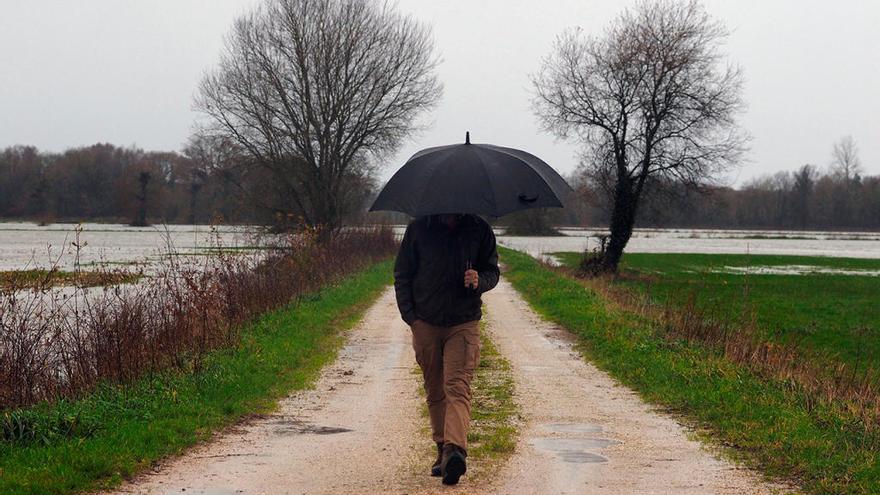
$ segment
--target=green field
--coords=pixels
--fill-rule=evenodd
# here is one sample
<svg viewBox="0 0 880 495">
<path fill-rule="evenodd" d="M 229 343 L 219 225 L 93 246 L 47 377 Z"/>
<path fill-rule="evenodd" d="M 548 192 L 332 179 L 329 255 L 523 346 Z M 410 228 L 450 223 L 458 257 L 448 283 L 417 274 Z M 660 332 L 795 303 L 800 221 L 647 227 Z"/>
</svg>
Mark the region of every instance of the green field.
<svg viewBox="0 0 880 495">
<path fill-rule="evenodd" d="M 386 260 L 329 287 L 305 297 L 285 308 L 265 314 L 243 330 L 240 345 L 212 352 L 197 370 L 153 375 L 124 386 L 105 385 L 81 400 L 39 405 L 25 410 L 7 411 L 0 415 L 0 494 L 55 494 L 111 486 L 165 456 L 179 453 L 192 444 L 210 437 L 213 431 L 237 421 L 247 414 L 266 412 L 274 409 L 277 399 L 293 390 L 307 387 L 317 376 L 322 366 L 333 359 L 342 340 L 341 332 L 358 321 L 362 313 L 390 281 L 391 262 Z"/>
<path fill-rule="evenodd" d="M 500 255 L 506 266 L 505 276 L 540 315 L 569 329 L 578 339 L 583 356 L 650 401 L 682 419 L 710 442 L 724 447 L 724 453 L 768 474 L 793 480 L 810 493 L 880 493 L 880 434 L 876 428 L 868 428 L 843 404 L 818 401 L 787 381 L 763 377 L 746 366 L 729 360 L 720 350 L 681 339 L 669 338 L 662 323 L 643 313 L 628 309 L 603 290 L 602 284 L 659 294 L 679 303 L 687 299 L 687 289 L 703 284 L 734 285 L 715 292 L 707 285 L 700 303 L 705 309 L 714 303 L 723 305 L 742 297 L 743 288 L 733 276 L 715 275 L 691 267 L 736 263 L 736 258 L 690 257 L 686 255 L 627 255 L 625 269 L 635 270 L 637 265 L 650 280 L 636 279 L 631 271 L 625 280 L 585 282 L 568 273 L 544 266 L 525 254 L 503 248 Z M 755 289 L 754 276 L 749 277 L 750 298 L 760 300 L 762 294 L 790 291 L 793 295 L 777 294 L 779 300 L 794 299 L 788 303 L 796 308 L 802 298 L 795 294 L 811 291 L 800 284 L 814 284 L 818 282 L 793 280 L 786 286 L 774 285 L 772 279 Z M 843 319 L 851 324 L 839 324 L 838 341 L 854 341 L 851 322 L 864 321 L 857 303 L 847 302 L 842 313 L 858 312 Z M 767 302 L 764 310 L 766 321 L 786 321 L 786 311 L 773 309 L 777 303 Z M 862 280 L 863 289 L 855 291 L 863 301 L 870 300 L 869 288 L 880 280 Z M 715 315 L 734 318 L 741 314 L 741 308 L 718 309 Z M 830 262 L 855 266 L 877 266 L 876 262 L 838 260 Z M 777 258 L 777 264 L 808 264 L 808 259 Z M 812 285 L 813 289 L 823 291 L 827 299 L 835 299 L 827 289 L 835 284 Z M 835 303 L 818 295 L 812 299 L 833 307 Z M 757 258 L 763 263 L 774 262 L 771 258 L 751 257 L 752 266 Z M 827 316 L 813 316 L 818 324 L 827 320 Z M 838 290 L 846 290 L 846 281 L 838 281 Z M 566 255 L 568 262 L 576 261 L 576 255 Z M 834 349 L 834 339 L 827 339 L 827 345 Z M 799 321 L 809 321 L 802 314 Z"/>
<path fill-rule="evenodd" d="M 737 325 L 742 325 L 753 321 L 762 338 L 775 342 L 794 344 L 812 358 L 833 361 L 838 359 L 863 369 L 877 368 L 880 344 L 880 276 L 852 275 L 810 272 L 808 267 L 852 271 L 880 271 L 880 260 L 865 259 L 762 255 L 728 255 L 631 253 L 624 256 L 621 268 L 623 276 L 616 283 L 649 295 L 652 300 L 660 304 L 686 305 L 692 302 L 707 317 Z M 756 274 L 764 267 L 784 268 L 793 266 L 806 273 L 794 275 Z M 580 259 L 580 253 L 557 253 L 564 265 L 574 267 Z M 728 268 L 748 269 L 749 274 L 731 273 Z"/>
</svg>

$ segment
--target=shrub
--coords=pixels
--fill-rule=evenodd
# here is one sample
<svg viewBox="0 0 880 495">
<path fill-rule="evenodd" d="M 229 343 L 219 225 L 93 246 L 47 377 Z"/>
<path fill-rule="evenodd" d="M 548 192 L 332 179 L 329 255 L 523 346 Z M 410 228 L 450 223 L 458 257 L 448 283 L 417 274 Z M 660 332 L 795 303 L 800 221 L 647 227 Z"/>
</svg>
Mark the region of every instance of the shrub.
<svg viewBox="0 0 880 495">
<path fill-rule="evenodd" d="M 259 314 L 282 306 L 394 253 L 397 244 L 389 228 L 343 230 L 326 235 L 313 230 L 271 238 L 265 249 L 247 252 L 231 252 L 217 243 L 217 249 L 197 263 L 186 263 L 170 249 L 155 273 L 142 279 L 140 283 L 90 288 L 80 284 L 65 291 L 53 290 L 49 281 L 25 290 L 0 286 L 0 409 L 20 408 L 39 402 L 78 397 L 103 382 L 123 383 L 149 373 L 170 368 L 197 369 L 208 350 L 237 343 L 239 327 Z M 18 426 L 28 419 L 6 414 L 4 435 L 15 435 Z"/>
</svg>

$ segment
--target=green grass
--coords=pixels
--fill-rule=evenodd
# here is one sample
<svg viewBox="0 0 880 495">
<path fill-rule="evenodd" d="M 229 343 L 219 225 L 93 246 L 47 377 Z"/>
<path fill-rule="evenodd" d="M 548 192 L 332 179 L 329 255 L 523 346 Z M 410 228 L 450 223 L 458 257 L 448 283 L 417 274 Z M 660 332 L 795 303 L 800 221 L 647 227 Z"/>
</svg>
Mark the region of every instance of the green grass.
<svg viewBox="0 0 880 495">
<path fill-rule="evenodd" d="M 541 315 L 571 330 L 577 337 L 585 357 L 640 394 L 646 400 L 676 413 L 716 443 L 731 447 L 724 452 L 768 474 L 797 480 L 807 491 L 818 493 L 880 493 L 880 440 L 877 433 L 867 433 L 861 424 L 842 410 L 828 405 L 816 404 L 787 384 L 759 378 L 747 369 L 727 360 L 717 352 L 693 344 L 667 339 L 652 321 L 614 305 L 576 279 L 540 265 L 528 255 L 503 248 L 501 255 L 508 269 L 504 275 Z M 657 268 L 669 269 L 661 263 Z"/>
<path fill-rule="evenodd" d="M 266 314 L 243 330 L 241 345 L 211 353 L 198 371 L 154 375 L 125 386 L 105 385 L 81 400 L 41 405 L 22 411 L 6 412 L 0 419 L 6 427 L 18 425 L 36 434 L 22 435 L 20 440 L 0 442 L 0 494 L 42 494 L 63 493 L 112 486 L 165 456 L 181 453 L 185 448 L 210 437 L 213 432 L 250 414 L 271 411 L 279 398 L 293 390 L 308 387 L 318 375 L 322 366 L 333 359 L 342 340 L 341 332 L 353 325 L 389 282 L 390 260 L 375 265 L 333 286 L 311 295 L 283 309 Z"/>
<path fill-rule="evenodd" d="M 513 399 L 514 389 L 514 380 L 509 362 L 500 354 L 486 333 L 484 319 L 481 323 L 481 337 L 480 362 L 475 374 L 472 386 L 471 428 L 468 433 L 469 457 L 476 461 L 497 460 L 502 459 L 514 451 L 518 432 L 517 424 L 518 410 Z"/>
<path fill-rule="evenodd" d="M 692 297 L 695 305 L 709 317 L 737 325 L 753 317 L 762 337 L 773 342 L 794 344 L 813 359 L 840 360 L 863 369 L 870 365 L 876 368 L 880 354 L 880 276 L 868 276 L 826 274 L 772 275 L 717 273 L 725 267 L 745 267 L 798 265 L 853 270 L 880 270 L 880 260 L 870 259 L 759 255 L 655 254 L 631 253 L 625 255 L 621 267 L 625 275 L 618 283 L 628 288 L 649 294 L 655 302 L 683 305 Z M 576 266 L 580 256 L 576 253 L 562 253 L 560 257 L 566 266 Z"/>
</svg>

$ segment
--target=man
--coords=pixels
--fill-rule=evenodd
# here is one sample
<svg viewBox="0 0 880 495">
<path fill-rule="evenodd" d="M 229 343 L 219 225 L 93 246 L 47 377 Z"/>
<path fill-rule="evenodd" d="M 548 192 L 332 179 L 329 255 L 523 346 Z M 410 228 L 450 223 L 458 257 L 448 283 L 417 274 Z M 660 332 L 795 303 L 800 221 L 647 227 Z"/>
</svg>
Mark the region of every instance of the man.
<svg viewBox="0 0 880 495">
<path fill-rule="evenodd" d="M 481 315 L 481 294 L 495 287 L 499 277 L 498 258 L 494 233 L 484 220 L 474 215 L 444 214 L 417 218 L 406 229 L 395 264 L 394 272 L 396 299 L 402 318 L 411 327 L 413 348 L 423 374 L 433 438 L 437 445 L 438 457 L 431 469 L 431 476 L 441 476 L 444 484 L 456 484 L 466 471 L 467 439 L 470 415 L 471 383 L 479 358 L 480 347 L 479 322 Z"/>
</svg>

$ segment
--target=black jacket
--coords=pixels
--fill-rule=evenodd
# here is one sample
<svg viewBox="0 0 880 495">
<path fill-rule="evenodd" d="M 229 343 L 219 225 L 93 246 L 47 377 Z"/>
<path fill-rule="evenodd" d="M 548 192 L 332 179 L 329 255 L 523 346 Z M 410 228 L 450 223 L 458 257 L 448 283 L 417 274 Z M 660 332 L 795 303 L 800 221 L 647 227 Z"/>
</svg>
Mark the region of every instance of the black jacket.
<svg viewBox="0 0 880 495">
<path fill-rule="evenodd" d="M 410 324 L 417 319 L 439 326 L 451 326 L 481 318 L 481 294 L 495 287 L 500 274 L 495 236 L 490 226 L 482 219 L 473 215 L 464 215 L 455 228 L 451 229 L 434 216 L 421 217 L 410 223 L 405 232 L 394 267 L 394 281 L 397 303 L 403 320 Z M 464 287 L 464 275 L 469 262 L 478 273 L 479 283 L 476 289 Z"/>
</svg>

